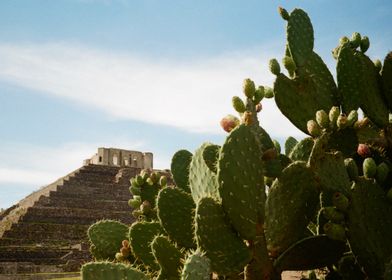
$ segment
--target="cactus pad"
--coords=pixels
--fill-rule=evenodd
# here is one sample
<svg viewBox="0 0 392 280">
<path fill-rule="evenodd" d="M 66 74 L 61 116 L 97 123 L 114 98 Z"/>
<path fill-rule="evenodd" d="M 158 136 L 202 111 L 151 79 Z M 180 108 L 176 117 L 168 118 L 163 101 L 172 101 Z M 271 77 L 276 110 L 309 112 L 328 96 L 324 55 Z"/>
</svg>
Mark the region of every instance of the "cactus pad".
<svg viewBox="0 0 392 280">
<path fill-rule="evenodd" d="M 210 259 L 211 263 L 212 271 L 222 275 L 227 275 L 233 273 L 237 273 L 243 270 L 244 266 L 251 260 L 251 253 L 243 241 L 227 222 L 222 206 L 211 198 L 206 197 L 201 199 L 198 204 L 196 210 L 196 227 L 195 232 L 196 232 L 198 248 L 206 252 L 206 256 Z"/>
<path fill-rule="evenodd" d="M 392 204 L 388 202 L 384 192 L 380 186 L 376 184 L 374 180 L 360 178 L 354 183 L 351 199 L 351 203 L 348 210 L 348 217 L 347 221 L 348 233 L 348 237 L 352 251 L 356 256 L 359 263 L 371 279 L 381 279 L 385 269 L 385 265 L 391 257 L 392 253 L 392 242 L 389 237 L 392 231 Z"/>
<path fill-rule="evenodd" d="M 244 239 L 254 239 L 256 235 L 256 225 L 263 222 L 265 198 L 265 191 L 263 171 L 262 153 L 259 146 L 256 138 L 250 126 L 241 125 L 230 133 L 222 147 L 221 152 L 218 169 L 218 176 L 220 184 L 219 190 L 222 200 L 222 205 L 230 220 L 233 226 Z"/>
<path fill-rule="evenodd" d="M 150 278 L 140 271 L 136 269 L 121 263 L 101 262 L 90 262 L 92 263 L 87 263 L 82 266 L 81 271 L 82 276 L 82 280 L 117 280 L 121 279 L 126 280 L 149 280 Z"/>
<path fill-rule="evenodd" d="M 219 157 L 220 147 L 221 146 L 212 144 L 207 146 L 206 146 L 203 152 L 203 158 L 205 162 L 205 163 L 212 172 L 217 173 L 217 162 Z"/>
<path fill-rule="evenodd" d="M 204 143 L 200 148 L 196 150 L 193 156 L 190 164 L 189 173 L 189 180 L 191 192 L 195 203 L 200 199 L 207 196 L 211 196 L 219 200 L 218 186 L 217 177 L 215 173 L 211 171 L 205 162 L 203 156 L 203 152 L 206 147 L 212 145 L 209 143 Z"/>
<path fill-rule="evenodd" d="M 117 221 L 109 220 L 102 220 L 97 222 L 90 226 L 87 233 L 91 244 L 91 251 L 93 255 L 96 260 L 115 260 L 115 254 L 118 252 L 122 245 L 121 244 L 123 240 L 127 239 L 128 226 L 124 224 Z"/>
<path fill-rule="evenodd" d="M 151 251 L 150 245 L 153 240 L 155 236 L 160 235 L 164 233 L 164 231 L 159 223 L 155 222 L 137 222 L 132 225 L 129 231 L 129 235 L 130 245 L 132 251 L 136 259 L 144 263 L 144 265 L 154 270 L 159 270 L 159 267 Z"/>
<path fill-rule="evenodd" d="M 293 161 L 308 161 L 310 155 L 314 144 L 314 140 L 310 137 L 307 137 L 302 140 L 295 145 L 291 150 L 291 151 L 288 156 Z"/>
<path fill-rule="evenodd" d="M 182 272 L 181 279 L 182 280 L 210 280 L 212 271 L 211 270 L 211 263 L 209 259 L 203 254 L 199 251 L 194 251 L 196 252 L 193 252 L 186 258 Z"/>
<path fill-rule="evenodd" d="M 284 169 L 280 177 L 275 180 L 269 191 L 266 204 L 266 216 L 265 225 L 267 244 L 269 250 L 274 256 L 282 252 L 294 243 L 303 238 L 308 224 L 316 213 L 316 209 L 319 201 L 318 197 L 319 195 L 316 179 L 314 173 L 307 167 L 305 162 L 295 162 Z"/>
<path fill-rule="evenodd" d="M 291 246 L 283 253 L 279 257 L 274 263 L 274 264 L 278 271 L 291 270 L 308 270 L 320 268 L 327 266 L 332 265 L 338 261 L 347 248 L 344 242 L 332 240 L 325 235 L 318 235 L 305 238 L 297 242 Z"/>
<path fill-rule="evenodd" d="M 189 248 L 195 247 L 193 223 L 194 221 L 194 213 L 196 206 L 191 196 L 191 195 L 180 189 L 167 187 L 160 191 L 157 198 L 157 215 L 162 226 L 171 238 L 180 245 Z"/>
<path fill-rule="evenodd" d="M 175 182 L 177 186 L 185 191 L 190 192 L 189 181 L 189 168 L 192 158 L 192 153 L 186 150 L 178 150 L 173 156 L 171 163 L 171 171 L 173 175 L 174 182 Z"/>
</svg>

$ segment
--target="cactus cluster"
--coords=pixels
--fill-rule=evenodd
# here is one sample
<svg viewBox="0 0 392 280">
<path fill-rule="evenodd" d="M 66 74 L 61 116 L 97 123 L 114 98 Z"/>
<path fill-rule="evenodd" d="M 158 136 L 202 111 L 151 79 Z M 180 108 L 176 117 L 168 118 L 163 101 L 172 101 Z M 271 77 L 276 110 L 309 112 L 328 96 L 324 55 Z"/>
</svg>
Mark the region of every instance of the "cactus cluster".
<svg viewBox="0 0 392 280">
<path fill-rule="evenodd" d="M 373 63 L 365 53 L 370 45 L 369 38 L 355 32 L 350 39 L 343 36 L 333 54 L 337 62 L 337 83 L 321 58 L 314 50 L 313 26 L 307 14 L 302 9 L 294 9 L 291 13 L 280 7 L 279 12 L 287 24 L 287 39 L 285 57 L 281 60 L 289 75 L 284 74 L 277 60 L 272 58 L 269 65 L 271 71 L 276 77 L 273 87 L 256 86 L 252 80 L 246 79 L 243 85 L 243 97 L 232 97 L 232 104 L 239 117 L 228 115 L 222 119 L 221 126 L 228 134 L 222 146 L 204 142 L 194 153 L 182 149 L 173 156 L 171 168 L 175 186 L 167 185 L 167 179 L 155 173 L 143 172 L 131 180 L 130 190 L 133 196 L 129 203 L 138 221 L 129 227 L 113 221 L 99 222 L 91 227 L 89 232 L 93 253 L 98 262 L 87 264 L 82 268 L 83 279 L 96 279 L 247 279 L 281 279 L 281 272 L 288 270 L 308 271 L 308 279 L 392 279 L 392 186 L 391 182 L 392 132 L 389 115 L 392 109 L 392 53 L 388 54 L 383 62 Z M 265 98 L 273 98 L 281 111 L 297 128 L 310 136 L 300 140 L 289 137 L 284 144 L 284 149 L 261 127 L 257 115 L 262 107 L 260 102 Z M 365 113 L 362 118 L 358 113 L 359 108 Z M 115 260 L 111 264 L 101 260 Z M 318 274 L 312 270 L 322 269 Z"/>
</svg>

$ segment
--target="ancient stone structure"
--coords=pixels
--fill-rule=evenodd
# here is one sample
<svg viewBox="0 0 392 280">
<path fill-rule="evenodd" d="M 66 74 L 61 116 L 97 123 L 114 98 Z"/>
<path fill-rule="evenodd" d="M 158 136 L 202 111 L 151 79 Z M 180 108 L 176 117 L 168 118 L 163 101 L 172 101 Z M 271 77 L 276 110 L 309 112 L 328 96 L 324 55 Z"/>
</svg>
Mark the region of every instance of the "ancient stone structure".
<svg viewBox="0 0 392 280">
<path fill-rule="evenodd" d="M 136 175 L 144 168 L 152 168 L 152 154 L 124 150 L 99 148 L 97 154 L 85 162 L 85 165 L 53 183 L 35 192 L 4 212 L 0 218 L 0 280 L 2 275 L 19 273 L 76 271 L 82 263 L 91 259 L 89 252 L 86 231 L 91 224 L 101 219 L 116 219 L 128 224 L 134 222 L 127 202 L 132 197 L 128 189 L 130 178 Z"/>
</svg>

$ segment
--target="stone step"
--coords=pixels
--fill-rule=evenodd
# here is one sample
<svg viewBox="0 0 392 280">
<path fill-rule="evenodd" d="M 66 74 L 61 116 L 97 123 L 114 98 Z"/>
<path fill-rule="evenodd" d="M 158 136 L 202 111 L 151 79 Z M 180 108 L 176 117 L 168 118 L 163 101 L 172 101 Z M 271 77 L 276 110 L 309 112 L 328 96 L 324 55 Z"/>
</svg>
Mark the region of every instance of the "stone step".
<svg viewBox="0 0 392 280">
<path fill-rule="evenodd" d="M 131 215 L 130 211 L 108 211 L 105 209 L 86 209 L 70 208 L 66 208 L 40 207 L 31 207 L 27 212 L 21 219 L 22 222 L 35 222 L 48 223 L 71 224 L 88 225 L 93 223 L 104 218 L 108 219 L 112 219 L 119 220 L 127 224 L 132 223 L 134 219 Z"/>
<path fill-rule="evenodd" d="M 93 184 L 89 185 L 82 182 L 78 183 L 77 183 L 68 182 L 61 186 L 59 186 L 58 185 L 57 192 L 66 193 L 73 193 L 90 194 L 113 193 L 113 192 L 122 194 L 130 194 L 128 184 L 127 186 L 114 184 L 101 184 L 103 185 Z"/>
<path fill-rule="evenodd" d="M 54 197 L 57 198 L 69 198 L 73 199 L 73 198 L 77 199 L 77 198 L 86 200 L 87 201 L 91 200 L 100 201 L 102 200 L 127 201 L 131 198 L 131 195 L 128 190 L 128 192 L 116 193 L 118 192 L 96 193 L 85 193 L 81 191 L 77 193 L 69 191 L 62 192 L 51 191 L 49 195 L 50 198 Z"/>
<path fill-rule="evenodd" d="M 9 246 L 5 247 L 0 247 L 0 262 L 8 262 L 19 261 L 24 262 L 28 261 L 37 264 L 60 264 L 66 262 L 61 258 L 68 254 L 73 250 L 69 249 L 64 249 L 52 247 L 38 247 L 32 246 L 28 247 L 24 246 Z"/>
<path fill-rule="evenodd" d="M 83 240 L 74 240 L 76 239 L 68 240 L 63 239 L 59 240 L 56 240 L 52 238 L 50 239 L 41 238 L 41 240 L 37 241 L 36 238 L 31 239 L 23 238 L 25 239 L 15 238 L 10 238 L 6 237 L 8 238 L 1 238 L 0 241 L 0 247 L 13 246 L 42 246 L 43 244 L 48 246 L 52 246 L 67 247 L 75 246 L 83 242 L 87 245 L 88 244 L 88 240 L 87 239 Z"/>
<path fill-rule="evenodd" d="M 39 201 L 35 203 L 36 206 L 53 207 L 67 207 L 72 208 L 95 209 L 104 209 L 112 211 L 130 211 L 131 209 L 127 201 L 113 200 L 88 200 L 77 197 L 71 197 L 73 198 L 65 197 L 55 197 L 57 196 L 46 197 L 42 196 Z M 129 194 L 129 198 L 131 197 Z"/>
<path fill-rule="evenodd" d="M 77 186 L 87 187 L 102 188 L 115 188 L 113 187 L 122 188 L 130 188 L 130 183 L 128 179 L 125 183 L 120 183 L 113 181 L 108 182 L 100 181 L 89 181 L 83 178 L 70 178 L 69 180 L 65 180 L 63 184 L 63 185 L 58 186 L 60 187 L 64 186 L 65 187 L 70 185 Z"/>
<path fill-rule="evenodd" d="M 26 223 L 20 222 L 12 225 L 11 229 L 4 233 L 3 238 L 8 238 L 19 239 L 22 241 L 25 239 L 34 241 L 37 243 L 44 243 L 49 240 L 54 240 L 58 242 L 65 241 L 63 240 L 69 241 L 73 240 L 74 242 L 80 240 L 87 240 L 87 233 L 88 225 L 72 225 L 66 224 L 44 223 Z"/>
</svg>

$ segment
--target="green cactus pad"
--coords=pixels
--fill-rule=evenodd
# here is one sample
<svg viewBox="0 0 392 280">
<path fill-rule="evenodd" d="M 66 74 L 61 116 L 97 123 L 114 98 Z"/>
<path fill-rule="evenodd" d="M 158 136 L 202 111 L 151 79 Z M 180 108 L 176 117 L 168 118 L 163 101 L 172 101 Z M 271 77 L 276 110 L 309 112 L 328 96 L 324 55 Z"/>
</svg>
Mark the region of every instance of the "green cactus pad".
<svg viewBox="0 0 392 280">
<path fill-rule="evenodd" d="M 279 257 L 274 263 L 274 265 L 278 271 L 291 270 L 310 270 L 332 265 L 338 261 L 346 250 L 347 249 L 345 243 L 340 241 L 332 240 L 325 235 L 318 235 L 305 238 L 297 242 L 291 246 L 283 253 Z"/>
<path fill-rule="evenodd" d="M 166 237 L 162 236 L 156 236 L 152 242 L 151 245 L 152 252 L 154 256 L 160 267 L 160 271 L 157 279 L 179 279 L 180 277 L 181 259 L 183 255 Z"/>
<path fill-rule="evenodd" d="M 149 280 L 150 278 L 140 271 L 134 268 L 127 265 L 121 263 L 103 262 L 91 262 L 83 265 L 81 269 L 82 280 L 117 280 L 121 279 L 126 280 Z"/>
<path fill-rule="evenodd" d="M 385 265 L 390 259 L 392 252 L 392 241 L 390 237 L 392 230 L 392 204 L 388 201 L 382 188 L 371 179 L 360 178 L 354 184 L 351 197 L 351 202 L 348 211 L 347 223 L 348 233 L 348 238 L 352 251 L 370 279 L 381 279 L 385 269 Z"/>
<path fill-rule="evenodd" d="M 378 126 L 382 128 L 388 125 L 389 121 L 389 111 L 385 103 L 380 90 L 379 84 L 380 76 L 377 72 L 376 68 L 370 58 L 361 52 L 357 52 L 357 56 L 361 63 L 361 68 L 357 70 L 361 72 L 361 85 L 363 92 L 360 106 L 363 111 L 368 118 Z"/>
<path fill-rule="evenodd" d="M 307 122 L 315 117 L 316 112 L 319 110 L 329 111 L 335 101 L 336 89 L 334 85 L 332 74 L 326 75 L 326 70 L 320 66 L 322 62 L 320 58 L 315 53 L 303 69 L 304 75 L 292 80 L 283 74 L 279 74 L 276 78 L 274 84 L 275 102 L 280 110 L 295 126 L 308 135 Z M 309 71 L 313 75 L 308 75 Z"/>
<path fill-rule="evenodd" d="M 316 178 L 312 170 L 307 167 L 305 162 L 295 162 L 284 169 L 280 177 L 275 180 L 269 191 L 266 204 L 265 226 L 267 245 L 269 250 L 274 256 L 284 251 L 291 245 L 304 237 L 304 233 L 309 222 L 315 216 L 319 200 L 319 195 Z"/>
<path fill-rule="evenodd" d="M 196 206 L 191 196 L 191 195 L 180 189 L 168 187 L 160 191 L 157 198 L 157 215 L 162 226 L 171 238 L 181 246 L 188 248 L 194 248 L 196 245 L 194 239 L 194 231 L 193 227 L 194 217 L 194 213 Z"/>
<path fill-rule="evenodd" d="M 227 275 L 233 273 L 237 273 L 243 270 L 244 266 L 251 260 L 251 253 L 243 241 L 227 222 L 222 206 L 211 198 L 207 197 L 201 199 L 197 205 L 195 219 L 195 230 L 198 248 L 206 252 L 206 256 L 210 259 L 212 270 L 213 271 L 221 275 Z"/>
<path fill-rule="evenodd" d="M 211 270 L 211 263 L 209 259 L 203 254 L 199 251 L 195 251 L 188 255 L 185 261 L 181 276 L 181 280 L 210 280 L 212 271 Z"/>
<path fill-rule="evenodd" d="M 127 239 L 128 226 L 120 222 L 112 220 L 102 220 L 97 222 L 90 226 L 87 232 L 91 246 L 91 251 L 93 255 L 96 260 L 115 260 L 115 254 L 119 251 L 122 246 L 122 241 Z"/>
<path fill-rule="evenodd" d="M 288 156 L 293 161 L 308 161 L 310 155 L 313 147 L 314 145 L 314 141 L 311 137 L 307 137 L 302 140 L 295 145 L 292 149 Z"/>
<path fill-rule="evenodd" d="M 357 56 L 355 55 L 355 51 L 348 44 L 340 49 L 336 67 L 337 75 L 338 87 L 342 97 L 342 104 L 343 112 L 347 114 L 352 110 L 357 110 L 361 104 L 362 96 L 361 80 L 362 78 L 360 68 L 361 70 L 361 63 Z"/>
<path fill-rule="evenodd" d="M 151 251 L 150 245 L 153 240 L 155 236 L 163 234 L 164 230 L 158 222 L 142 222 L 138 222 L 133 224 L 129 230 L 129 234 L 130 246 L 133 253 L 137 260 L 141 261 L 146 266 L 156 271 L 160 269 Z"/>
<path fill-rule="evenodd" d="M 203 152 L 203 158 L 205 162 L 205 163 L 212 172 L 216 173 L 217 171 L 217 162 L 219 157 L 220 147 L 219 145 L 209 144 L 211 145 L 206 146 Z"/>
<path fill-rule="evenodd" d="M 211 145 L 211 143 L 204 143 L 200 148 L 196 150 L 193 156 L 190 164 L 189 173 L 189 180 L 191 192 L 195 203 L 203 197 L 211 196 L 219 200 L 220 200 L 218 189 L 218 183 L 216 174 L 210 170 L 204 160 L 203 155 L 204 150 L 206 147 Z"/>
<path fill-rule="evenodd" d="M 383 90 L 383 95 L 386 101 L 387 101 L 388 107 L 391 112 L 392 108 L 392 52 L 389 52 L 385 57 L 381 73 L 382 86 Z"/>
<path fill-rule="evenodd" d="M 176 186 L 182 189 L 187 192 L 190 192 L 189 181 L 189 168 L 192 158 L 192 153 L 186 150 L 178 150 L 173 156 L 171 163 L 171 171 L 173 175 L 174 182 L 176 183 Z"/>
<path fill-rule="evenodd" d="M 290 137 L 287 138 L 285 142 L 285 155 L 288 156 L 289 156 L 289 155 L 293 149 L 298 143 L 298 142 L 295 138 L 290 136 Z"/>
<path fill-rule="evenodd" d="M 312 24 L 306 12 L 300 9 L 294 9 L 290 14 L 287 24 L 287 40 L 289 49 L 292 56 L 297 66 L 301 66 L 305 64 L 308 58 L 313 52 L 314 41 L 314 37 Z"/>
<path fill-rule="evenodd" d="M 227 138 L 221 149 L 218 168 L 218 176 L 220 184 L 219 190 L 222 200 L 222 205 L 230 220 L 233 226 L 244 239 L 253 240 L 256 235 L 256 225 L 263 222 L 265 198 L 265 192 L 263 170 L 262 152 L 255 136 L 250 126 L 242 125 L 233 130 Z"/>
</svg>

